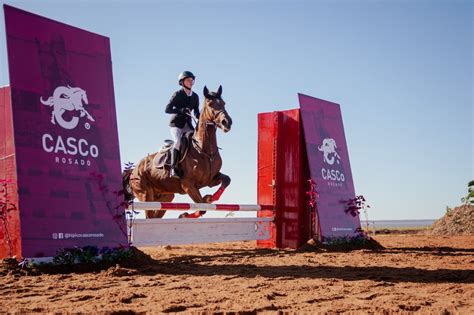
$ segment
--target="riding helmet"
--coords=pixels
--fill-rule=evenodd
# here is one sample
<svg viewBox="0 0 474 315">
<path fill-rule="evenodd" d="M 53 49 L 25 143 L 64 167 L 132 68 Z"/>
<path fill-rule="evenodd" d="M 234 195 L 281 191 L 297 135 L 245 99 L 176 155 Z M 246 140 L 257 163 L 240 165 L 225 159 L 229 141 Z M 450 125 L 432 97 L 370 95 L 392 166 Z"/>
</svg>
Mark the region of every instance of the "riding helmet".
<svg viewBox="0 0 474 315">
<path fill-rule="evenodd" d="M 195 80 L 195 77 L 192 72 L 188 71 L 183 71 L 183 72 L 179 74 L 178 79 L 180 85 L 181 85 L 182 81 L 187 78 L 190 77 L 194 80 Z"/>
</svg>

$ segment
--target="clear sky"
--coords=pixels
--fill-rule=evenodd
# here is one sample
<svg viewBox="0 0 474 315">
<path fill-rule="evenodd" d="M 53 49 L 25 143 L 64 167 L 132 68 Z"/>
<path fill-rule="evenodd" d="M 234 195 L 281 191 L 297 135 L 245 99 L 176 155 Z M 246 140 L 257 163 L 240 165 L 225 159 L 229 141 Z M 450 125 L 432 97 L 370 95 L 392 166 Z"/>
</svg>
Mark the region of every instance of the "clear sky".
<svg viewBox="0 0 474 315">
<path fill-rule="evenodd" d="M 430 219 L 442 216 L 447 206 L 456 206 L 467 189 L 467 182 L 474 178 L 473 79 L 474 1 L 179 1 L 8 1 L 4 3 L 106 36 L 111 38 L 115 92 L 122 162 L 137 161 L 148 153 L 156 151 L 164 139 L 170 137 L 168 124 L 169 116 L 163 111 L 172 92 L 178 89 L 177 76 L 180 71 L 191 70 L 197 75 L 195 90 L 202 100 L 202 89 L 205 84 L 213 91 L 222 83 L 227 108 L 234 122 L 232 131 L 226 134 L 219 132 L 218 138 L 224 163 L 222 171 L 232 177 L 232 183 L 220 202 L 256 203 L 257 113 L 298 107 L 297 92 L 303 93 L 341 104 L 356 193 L 365 195 L 372 207 L 368 217 L 372 219 Z M 0 86 L 8 85 L 8 77 L 3 12 L 0 23 Z M 186 195 L 175 200 L 191 201 Z"/>
</svg>

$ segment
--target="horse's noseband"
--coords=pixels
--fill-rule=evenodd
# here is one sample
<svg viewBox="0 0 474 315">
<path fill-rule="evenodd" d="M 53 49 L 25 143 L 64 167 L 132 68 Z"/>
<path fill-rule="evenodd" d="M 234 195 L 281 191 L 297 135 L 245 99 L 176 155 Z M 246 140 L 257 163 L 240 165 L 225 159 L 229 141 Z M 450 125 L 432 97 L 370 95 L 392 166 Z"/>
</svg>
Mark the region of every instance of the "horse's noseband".
<svg viewBox="0 0 474 315">
<path fill-rule="evenodd" d="M 215 127 L 217 127 L 217 125 L 215 121 L 219 115 L 223 113 L 225 114 L 225 110 L 220 110 L 215 113 L 214 112 L 213 119 L 211 121 L 207 121 L 206 124 L 207 126 L 211 125 Z"/>
<path fill-rule="evenodd" d="M 220 110 L 216 113 L 215 113 L 213 121 L 215 121 L 220 114 L 224 113 L 225 115 L 225 110 Z"/>
</svg>

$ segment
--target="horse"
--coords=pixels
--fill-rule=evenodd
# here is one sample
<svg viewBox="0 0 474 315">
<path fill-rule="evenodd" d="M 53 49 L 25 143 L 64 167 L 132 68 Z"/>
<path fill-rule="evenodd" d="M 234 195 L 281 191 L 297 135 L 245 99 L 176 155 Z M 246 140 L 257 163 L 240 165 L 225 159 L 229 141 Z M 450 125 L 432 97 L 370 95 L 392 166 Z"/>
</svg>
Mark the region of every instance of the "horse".
<svg viewBox="0 0 474 315">
<path fill-rule="evenodd" d="M 183 175 L 179 178 L 170 177 L 168 167 L 156 167 L 155 159 L 159 158 L 160 153 L 156 152 L 141 159 L 135 168 L 123 172 L 123 183 L 127 202 L 136 198 L 143 202 L 171 202 L 176 194 L 187 194 L 196 203 L 211 203 L 218 200 L 231 181 L 230 177 L 220 172 L 222 161 L 217 144 L 216 132 L 218 127 L 225 133 L 231 130 L 232 120 L 226 110 L 224 101 L 222 97 L 222 86 L 219 87 L 217 92 L 210 92 L 205 85 L 203 92 L 205 98 L 202 106 L 200 115 L 195 132 L 186 144 L 187 148 L 181 150 L 183 156 L 178 163 Z M 166 211 L 162 210 L 145 210 L 146 218 L 162 218 Z M 220 184 L 219 189 L 212 195 L 201 196 L 200 189 L 204 187 L 213 187 Z M 191 214 L 185 213 L 181 214 L 179 218 L 197 218 L 203 216 L 207 211 L 197 211 Z"/>
</svg>

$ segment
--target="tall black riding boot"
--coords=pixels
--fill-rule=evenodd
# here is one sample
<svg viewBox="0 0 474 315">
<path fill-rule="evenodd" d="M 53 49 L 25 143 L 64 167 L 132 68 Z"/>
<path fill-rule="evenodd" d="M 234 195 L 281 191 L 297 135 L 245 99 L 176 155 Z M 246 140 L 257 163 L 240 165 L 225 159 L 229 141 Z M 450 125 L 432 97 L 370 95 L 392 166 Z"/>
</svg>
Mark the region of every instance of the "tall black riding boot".
<svg viewBox="0 0 474 315">
<path fill-rule="evenodd" d="M 180 178 L 179 173 L 179 169 L 178 171 L 177 165 L 179 161 L 180 157 L 180 151 L 176 149 L 172 148 L 170 152 L 171 154 L 171 162 L 170 177 Z"/>
</svg>

